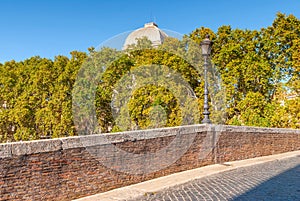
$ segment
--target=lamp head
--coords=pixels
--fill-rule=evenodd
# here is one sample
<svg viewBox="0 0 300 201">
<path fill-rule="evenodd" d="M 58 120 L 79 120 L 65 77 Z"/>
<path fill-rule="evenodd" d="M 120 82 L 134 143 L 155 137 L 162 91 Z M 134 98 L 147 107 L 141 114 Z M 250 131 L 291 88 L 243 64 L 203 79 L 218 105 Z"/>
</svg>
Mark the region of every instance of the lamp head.
<svg viewBox="0 0 300 201">
<path fill-rule="evenodd" d="M 202 55 L 205 56 L 209 56 L 211 54 L 211 50 L 212 44 L 213 43 L 210 39 L 210 35 L 208 33 L 205 37 L 205 39 L 200 43 L 202 51 Z"/>
</svg>

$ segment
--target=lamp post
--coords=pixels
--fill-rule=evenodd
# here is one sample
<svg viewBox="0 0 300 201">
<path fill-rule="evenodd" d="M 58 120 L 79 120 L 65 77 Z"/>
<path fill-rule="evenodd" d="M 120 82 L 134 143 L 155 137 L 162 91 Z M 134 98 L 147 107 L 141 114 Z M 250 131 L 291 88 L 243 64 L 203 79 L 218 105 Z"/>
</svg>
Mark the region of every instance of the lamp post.
<svg viewBox="0 0 300 201">
<path fill-rule="evenodd" d="M 208 60 L 211 53 L 211 48 L 213 43 L 209 38 L 211 37 L 207 34 L 205 38 L 201 43 L 202 55 L 204 58 L 204 110 L 203 112 L 204 118 L 202 121 L 202 123 L 206 124 L 210 124 L 211 122 L 210 117 L 209 119 L 210 111 L 209 113 L 208 95 L 209 94 L 208 89 L 207 76 Z"/>
</svg>

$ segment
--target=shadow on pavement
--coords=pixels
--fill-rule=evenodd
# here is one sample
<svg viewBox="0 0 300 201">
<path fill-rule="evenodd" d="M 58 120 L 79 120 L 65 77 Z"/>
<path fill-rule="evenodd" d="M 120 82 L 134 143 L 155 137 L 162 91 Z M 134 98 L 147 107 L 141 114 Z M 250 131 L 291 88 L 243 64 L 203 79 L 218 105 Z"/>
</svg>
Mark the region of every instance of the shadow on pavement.
<svg viewBox="0 0 300 201">
<path fill-rule="evenodd" d="M 264 182 L 252 189 L 248 191 L 243 194 L 236 197 L 232 200 L 238 201 L 251 200 L 269 200 L 276 201 L 280 200 L 289 201 L 300 201 L 300 165 L 297 166 L 282 173 Z"/>
</svg>

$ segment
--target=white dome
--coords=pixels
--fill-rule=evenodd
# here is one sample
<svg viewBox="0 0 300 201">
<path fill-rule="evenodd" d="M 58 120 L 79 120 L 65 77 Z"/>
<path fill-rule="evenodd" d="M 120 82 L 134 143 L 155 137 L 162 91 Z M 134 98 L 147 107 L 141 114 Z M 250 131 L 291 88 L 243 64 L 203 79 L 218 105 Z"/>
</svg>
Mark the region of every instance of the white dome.
<svg viewBox="0 0 300 201">
<path fill-rule="evenodd" d="M 129 48 L 128 47 L 129 45 L 136 44 L 138 38 L 146 37 L 151 41 L 153 46 L 155 47 L 162 44 L 163 43 L 165 38 L 169 36 L 164 32 L 158 28 L 157 24 L 156 24 L 153 22 L 149 23 L 146 23 L 143 28 L 138 29 L 130 33 L 126 39 L 124 45 L 123 44 L 123 49 Z"/>
</svg>

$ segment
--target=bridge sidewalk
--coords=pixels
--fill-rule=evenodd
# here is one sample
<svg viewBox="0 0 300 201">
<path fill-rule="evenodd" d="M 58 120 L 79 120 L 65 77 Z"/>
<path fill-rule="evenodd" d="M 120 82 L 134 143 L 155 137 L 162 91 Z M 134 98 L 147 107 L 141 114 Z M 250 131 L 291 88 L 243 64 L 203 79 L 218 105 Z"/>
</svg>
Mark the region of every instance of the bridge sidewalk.
<svg viewBox="0 0 300 201">
<path fill-rule="evenodd" d="M 239 161 L 227 162 L 223 164 L 219 164 L 211 165 L 199 168 L 177 173 L 162 177 L 140 183 L 116 189 L 106 192 L 82 198 L 75 200 L 78 201 L 108 201 L 127 200 L 131 200 L 144 195 L 162 191 L 171 187 L 175 186 L 208 176 L 226 171 L 233 170 L 238 168 L 250 166 L 287 158 L 298 156 L 300 155 L 300 151 L 294 151 L 280 154 L 261 157 L 243 160 Z"/>
</svg>

